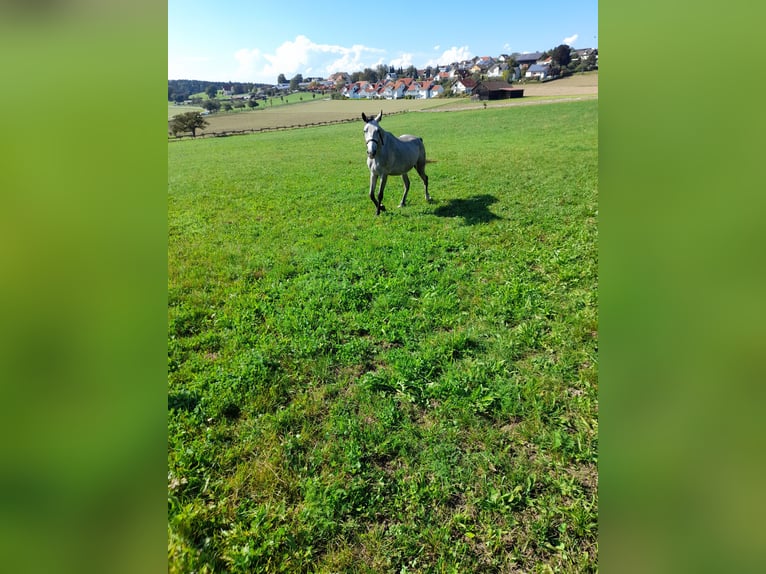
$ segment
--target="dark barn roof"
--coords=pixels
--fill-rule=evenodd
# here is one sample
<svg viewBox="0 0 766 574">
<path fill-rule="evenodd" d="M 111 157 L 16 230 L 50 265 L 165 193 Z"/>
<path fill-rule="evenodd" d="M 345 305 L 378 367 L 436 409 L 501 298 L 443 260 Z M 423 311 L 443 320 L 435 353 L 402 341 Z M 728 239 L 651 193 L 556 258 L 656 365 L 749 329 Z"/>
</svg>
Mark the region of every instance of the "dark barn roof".
<svg viewBox="0 0 766 574">
<path fill-rule="evenodd" d="M 518 98 L 523 97 L 524 88 L 515 88 L 506 82 L 496 81 L 480 82 L 474 90 L 474 94 L 478 95 L 480 100 L 492 100 Z"/>
</svg>

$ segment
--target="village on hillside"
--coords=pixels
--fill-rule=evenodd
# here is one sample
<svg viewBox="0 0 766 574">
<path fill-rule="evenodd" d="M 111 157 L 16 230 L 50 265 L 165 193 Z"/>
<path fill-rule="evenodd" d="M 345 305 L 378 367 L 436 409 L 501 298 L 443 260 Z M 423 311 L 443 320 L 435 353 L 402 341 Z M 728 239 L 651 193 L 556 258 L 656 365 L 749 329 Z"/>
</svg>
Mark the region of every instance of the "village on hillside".
<svg viewBox="0 0 766 574">
<path fill-rule="evenodd" d="M 303 77 L 300 73 L 288 81 L 282 74 L 275 85 L 231 83 L 217 83 L 223 96 L 235 99 L 262 99 L 297 92 L 306 92 L 341 99 L 426 99 L 447 96 L 471 96 L 481 99 L 501 99 L 521 97 L 524 89 L 513 86 L 530 82 L 544 82 L 576 73 L 598 69 L 598 50 L 593 48 L 575 49 L 562 45 L 546 52 L 503 54 L 496 57 L 484 56 L 436 67 L 396 69 L 392 66 L 382 66 L 352 73 L 339 72 L 327 77 Z M 170 80 L 168 99 L 180 103 L 191 103 L 189 88 L 173 87 L 172 82 L 184 82 L 184 80 Z M 203 82 L 215 87 L 216 83 Z"/>
<path fill-rule="evenodd" d="M 323 81 L 305 84 L 305 89 L 337 90 L 342 96 L 352 99 L 393 99 L 408 98 L 425 99 L 446 95 L 478 95 L 485 99 L 500 99 L 516 97 L 521 91 L 513 88 L 508 84 L 529 81 L 546 81 L 578 71 L 597 69 L 598 52 L 594 49 L 571 50 L 570 61 L 563 67 L 554 63 L 552 55 L 538 52 L 526 54 L 501 55 L 496 58 L 485 56 L 434 68 L 418 69 L 416 74 L 400 76 L 397 72 L 391 71 L 376 82 L 365 79 L 354 81 L 347 73 L 338 73 Z"/>
</svg>

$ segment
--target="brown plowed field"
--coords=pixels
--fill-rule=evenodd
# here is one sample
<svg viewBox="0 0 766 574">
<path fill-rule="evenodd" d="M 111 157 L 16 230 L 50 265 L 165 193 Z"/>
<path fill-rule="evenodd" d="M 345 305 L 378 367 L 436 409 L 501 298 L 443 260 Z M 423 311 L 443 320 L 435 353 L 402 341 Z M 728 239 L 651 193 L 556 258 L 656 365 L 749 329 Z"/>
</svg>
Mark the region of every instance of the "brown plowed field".
<svg viewBox="0 0 766 574">
<path fill-rule="evenodd" d="M 520 84 L 519 87 L 523 87 L 525 91 L 523 96 L 561 96 L 584 95 L 598 95 L 598 72 L 591 72 L 593 73 L 578 74 L 565 78 L 542 83 L 533 82 L 526 84 Z"/>
</svg>

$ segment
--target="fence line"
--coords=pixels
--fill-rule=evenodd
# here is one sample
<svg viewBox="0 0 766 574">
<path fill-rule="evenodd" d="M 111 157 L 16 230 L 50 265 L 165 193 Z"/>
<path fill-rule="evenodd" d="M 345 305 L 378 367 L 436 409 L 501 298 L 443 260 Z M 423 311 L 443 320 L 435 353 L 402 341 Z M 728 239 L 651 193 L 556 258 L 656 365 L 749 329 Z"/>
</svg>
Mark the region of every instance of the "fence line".
<svg viewBox="0 0 766 574">
<path fill-rule="evenodd" d="M 168 141 L 172 142 L 190 139 L 195 139 L 215 137 L 227 137 L 235 135 L 246 135 L 256 133 L 313 127 L 353 122 L 359 119 L 357 117 L 300 124 L 295 124 L 287 126 L 277 126 L 271 127 L 251 128 L 240 130 L 229 130 L 218 132 L 202 133 L 198 136 L 184 135 L 168 135 Z M 385 114 L 388 116 L 396 115 L 408 112 L 410 110 L 401 110 Z"/>
</svg>

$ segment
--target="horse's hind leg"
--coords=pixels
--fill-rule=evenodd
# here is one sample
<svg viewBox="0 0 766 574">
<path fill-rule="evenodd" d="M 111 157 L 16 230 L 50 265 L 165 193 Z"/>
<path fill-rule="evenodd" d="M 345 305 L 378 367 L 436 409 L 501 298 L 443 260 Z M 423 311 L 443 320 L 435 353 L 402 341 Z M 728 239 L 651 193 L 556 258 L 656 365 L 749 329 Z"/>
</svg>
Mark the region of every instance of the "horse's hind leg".
<svg viewBox="0 0 766 574">
<path fill-rule="evenodd" d="M 408 176 L 405 172 L 402 177 L 404 184 L 404 191 L 399 207 L 405 207 L 406 198 L 410 187 L 410 181 Z"/>
<path fill-rule="evenodd" d="M 424 184 L 425 188 L 425 198 L 427 202 L 431 202 L 431 198 L 428 192 L 428 177 L 425 172 L 425 167 L 426 163 L 424 158 L 422 161 L 415 165 L 417 172 L 422 180 Z"/>
</svg>

